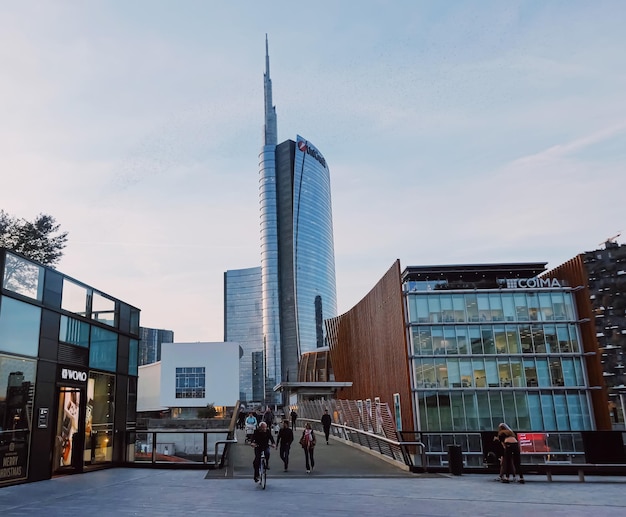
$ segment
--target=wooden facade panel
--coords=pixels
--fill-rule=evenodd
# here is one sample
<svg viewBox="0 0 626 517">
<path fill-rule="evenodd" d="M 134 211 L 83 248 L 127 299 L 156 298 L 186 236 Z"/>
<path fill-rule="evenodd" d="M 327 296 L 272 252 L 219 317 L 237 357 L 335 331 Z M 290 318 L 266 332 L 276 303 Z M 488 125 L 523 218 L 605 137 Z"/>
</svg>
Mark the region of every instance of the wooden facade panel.
<svg viewBox="0 0 626 517">
<path fill-rule="evenodd" d="M 363 400 L 379 398 L 393 408 L 393 394 L 399 393 L 402 407 L 402 419 L 403 429 L 414 429 L 406 338 L 404 306 L 402 293 L 400 263 L 398 259 L 367 295 L 348 312 L 326 322 L 332 364 L 336 381 L 352 381 L 353 387 L 343 389 L 337 394 L 338 398 L 346 400 Z"/>
<path fill-rule="evenodd" d="M 591 391 L 591 396 L 595 421 L 597 430 L 612 430 L 608 405 L 608 393 L 604 379 L 599 347 L 596 335 L 596 324 L 588 287 L 589 283 L 584 262 L 584 256 L 581 254 L 551 270 L 542 276 L 559 279 L 565 279 L 571 287 L 583 286 L 585 288 L 579 290 L 574 293 L 579 318 L 589 320 L 580 326 L 583 351 L 590 354 L 585 356 L 586 367 L 590 386 L 597 386 L 602 388 Z"/>
</svg>

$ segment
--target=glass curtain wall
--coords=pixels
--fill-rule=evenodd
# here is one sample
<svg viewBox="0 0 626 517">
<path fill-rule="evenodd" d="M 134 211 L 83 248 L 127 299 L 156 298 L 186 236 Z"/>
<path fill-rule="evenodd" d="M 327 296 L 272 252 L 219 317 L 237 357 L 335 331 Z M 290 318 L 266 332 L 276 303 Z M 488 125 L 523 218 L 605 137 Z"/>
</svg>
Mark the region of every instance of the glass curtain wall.
<svg viewBox="0 0 626 517">
<path fill-rule="evenodd" d="M 572 431 L 592 429 L 593 424 L 581 349 L 572 296 L 569 291 L 526 291 L 451 293 L 442 292 L 407 293 L 413 388 L 416 406 L 419 412 L 419 424 L 422 431 L 469 431 L 492 430 L 504 420 L 514 429 L 531 431 Z"/>
</svg>

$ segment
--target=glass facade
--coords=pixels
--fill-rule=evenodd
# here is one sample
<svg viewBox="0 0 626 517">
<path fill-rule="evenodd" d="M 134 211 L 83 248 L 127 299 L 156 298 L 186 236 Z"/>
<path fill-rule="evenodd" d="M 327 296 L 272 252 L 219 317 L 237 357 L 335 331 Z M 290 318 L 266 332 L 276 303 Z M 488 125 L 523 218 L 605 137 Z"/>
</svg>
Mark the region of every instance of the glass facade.
<svg viewBox="0 0 626 517">
<path fill-rule="evenodd" d="M 513 429 L 533 431 L 572 431 L 593 429 L 591 410 L 572 293 L 570 289 L 512 289 L 453 291 L 433 287 L 432 283 L 406 282 L 405 286 L 412 375 L 411 381 L 418 415 L 418 428 L 422 431 L 469 431 L 492 430 L 501 422 L 507 422 Z"/>
<path fill-rule="evenodd" d="M 337 316 L 335 265 L 330 180 L 329 170 L 323 157 L 311 143 L 298 136 L 296 146 L 294 173 L 293 230 L 297 318 L 300 353 L 309 352 L 324 346 L 323 320 Z"/>
<path fill-rule="evenodd" d="M 135 428 L 139 310 L 51 269 L 0 248 L 0 424 L 0 466 L 0 484 L 47 479 L 58 473 L 81 472 L 91 464 L 132 461 L 123 438 Z M 116 410 L 128 419 L 116 418 Z M 117 383 L 124 388 L 116 391 Z"/>
<path fill-rule="evenodd" d="M 269 69 L 269 55 L 266 41 L 266 71 L 264 75 L 265 115 L 264 145 L 260 159 L 259 197 L 260 202 L 263 345 L 265 354 L 264 375 L 264 402 L 281 402 L 273 389 L 275 385 L 297 375 L 299 354 L 325 346 L 324 320 L 336 316 L 336 285 L 329 167 L 322 154 L 309 142 L 297 135 L 296 142 L 288 140 L 278 145 L 276 111 L 272 103 L 272 90 Z"/>
<path fill-rule="evenodd" d="M 263 351 L 262 312 L 261 267 L 237 270 L 229 270 L 224 274 L 225 296 L 224 304 L 225 310 L 225 332 L 224 341 L 237 342 L 240 347 L 239 372 L 239 400 L 244 403 L 263 401 L 263 371 L 261 367 L 261 377 L 257 376 L 253 367 L 253 354 Z"/>
</svg>

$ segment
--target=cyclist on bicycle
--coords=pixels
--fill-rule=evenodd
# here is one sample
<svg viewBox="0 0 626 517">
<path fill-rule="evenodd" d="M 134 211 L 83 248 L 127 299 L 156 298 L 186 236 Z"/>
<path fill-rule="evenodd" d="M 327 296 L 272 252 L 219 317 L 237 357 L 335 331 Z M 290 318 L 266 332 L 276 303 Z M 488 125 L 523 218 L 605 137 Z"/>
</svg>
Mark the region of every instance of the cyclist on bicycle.
<svg viewBox="0 0 626 517">
<path fill-rule="evenodd" d="M 265 453 L 266 467 L 269 471 L 270 445 L 274 447 L 275 442 L 270 430 L 268 427 L 266 422 L 262 421 L 252 435 L 251 444 L 255 449 L 255 458 L 253 463 L 254 471 L 254 478 L 255 484 L 259 479 L 259 469 L 262 451 Z"/>
</svg>

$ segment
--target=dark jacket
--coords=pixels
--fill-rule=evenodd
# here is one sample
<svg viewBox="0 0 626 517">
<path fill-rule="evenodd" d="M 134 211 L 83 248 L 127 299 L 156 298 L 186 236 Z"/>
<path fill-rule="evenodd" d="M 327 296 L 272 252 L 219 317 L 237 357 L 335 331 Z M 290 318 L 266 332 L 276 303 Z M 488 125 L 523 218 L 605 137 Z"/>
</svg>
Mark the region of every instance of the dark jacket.
<svg viewBox="0 0 626 517">
<path fill-rule="evenodd" d="M 293 441 L 294 437 L 292 429 L 283 427 L 279 430 L 276 443 L 277 448 L 281 442 L 285 445 L 290 445 Z"/>
<path fill-rule="evenodd" d="M 267 449 L 268 448 L 270 441 L 273 445 L 275 442 L 270 430 L 263 431 L 258 427 L 254 432 L 252 436 L 251 441 L 263 449 Z"/>
<path fill-rule="evenodd" d="M 321 422 L 324 428 L 328 428 L 331 426 L 332 420 L 330 415 L 325 413 L 321 418 Z"/>
</svg>

